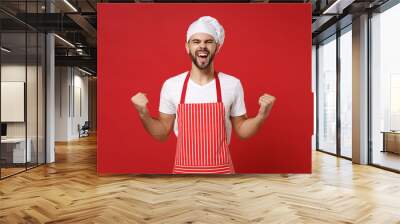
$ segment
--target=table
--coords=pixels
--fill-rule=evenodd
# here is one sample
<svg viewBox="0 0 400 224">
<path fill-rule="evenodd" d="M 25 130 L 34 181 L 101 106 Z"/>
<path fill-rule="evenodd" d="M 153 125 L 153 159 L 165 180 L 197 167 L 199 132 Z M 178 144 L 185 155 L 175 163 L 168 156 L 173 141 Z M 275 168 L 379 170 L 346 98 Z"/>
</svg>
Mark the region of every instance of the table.
<svg viewBox="0 0 400 224">
<path fill-rule="evenodd" d="M 25 142 L 25 138 L 7 138 L 5 139 L 1 139 L 1 157 L 6 160 L 6 163 L 22 163 L 31 162 L 31 148 L 32 142 L 30 138 L 28 138 Z M 27 141 L 27 149 L 25 154 L 25 145 Z"/>
</svg>

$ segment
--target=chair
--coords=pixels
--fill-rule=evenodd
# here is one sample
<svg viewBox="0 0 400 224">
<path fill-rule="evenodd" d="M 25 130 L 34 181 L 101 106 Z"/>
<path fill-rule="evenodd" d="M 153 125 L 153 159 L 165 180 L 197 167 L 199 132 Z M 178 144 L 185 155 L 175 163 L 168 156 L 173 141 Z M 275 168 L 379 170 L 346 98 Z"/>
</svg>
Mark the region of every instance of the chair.
<svg viewBox="0 0 400 224">
<path fill-rule="evenodd" d="M 89 121 L 85 121 L 84 125 L 80 127 L 79 123 L 78 126 L 79 134 L 79 138 L 81 137 L 85 137 L 89 136 L 89 130 L 90 128 Z"/>
</svg>

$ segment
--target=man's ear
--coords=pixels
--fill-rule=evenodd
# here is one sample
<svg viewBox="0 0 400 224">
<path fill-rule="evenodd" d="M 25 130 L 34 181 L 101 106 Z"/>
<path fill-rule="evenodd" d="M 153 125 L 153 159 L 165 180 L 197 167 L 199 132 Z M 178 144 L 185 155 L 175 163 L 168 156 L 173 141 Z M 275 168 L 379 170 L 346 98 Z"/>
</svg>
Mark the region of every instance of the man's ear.
<svg viewBox="0 0 400 224">
<path fill-rule="evenodd" d="M 186 41 L 185 46 L 187 54 L 189 54 L 189 43 L 187 42 Z"/>
</svg>

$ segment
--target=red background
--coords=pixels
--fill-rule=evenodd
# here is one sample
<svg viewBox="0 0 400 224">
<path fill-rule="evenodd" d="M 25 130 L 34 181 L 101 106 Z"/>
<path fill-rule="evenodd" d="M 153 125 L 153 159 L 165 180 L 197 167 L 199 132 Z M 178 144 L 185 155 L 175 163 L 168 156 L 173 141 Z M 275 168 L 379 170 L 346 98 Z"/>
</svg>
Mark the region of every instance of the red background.
<svg viewBox="0 0 400 224">
<path fill-rule="evenodd" d="M 277 100 L 271 114 L 258 134 L 249 140 L 239 140 L 234 131 L 230 146 L 233 162 L 237 173 L 311 173 L 311 140 L 313 124 L 313 98 L 311 90 L 311 4 L 305 4 L 106 4 L 98 4 L 98 139 L 97 170 L 101 174 L 142 173 L 172 173 L 174 159 L 176 138 L 173 132 L 168 141 L 161 143 L 153 140 L 143 128 L 137 113 L 130 101 L 131 96 L 140 91 L 148 95 L 150 112 L 157 116 L 161 86 L 166 79 L 190 69 L 191 61 L 184 48 L 187 28 L 197 18 L 207 15 L 215 17 L 224 26 L 226 34 L 225 43 L 215 58 L 215 69 L 240 78 L 244 89 L 248 116 L 255 116 L 259 108 L 258 97 L 265 92 L 275 96 Z"/>
</svg>

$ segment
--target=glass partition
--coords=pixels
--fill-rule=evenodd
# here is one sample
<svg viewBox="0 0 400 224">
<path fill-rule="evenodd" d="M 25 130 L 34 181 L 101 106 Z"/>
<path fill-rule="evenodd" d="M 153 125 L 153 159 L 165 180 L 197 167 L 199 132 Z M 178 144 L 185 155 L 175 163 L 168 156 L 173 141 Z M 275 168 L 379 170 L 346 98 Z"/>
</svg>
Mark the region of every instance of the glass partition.
<svg viewBox="0 0 400 224">
<path fill-rule="evenodd" d="M 0 160 L 0 177 L 1 179 L 39 165 L 45 163 L 45 61 L 46 57 L 45 46 L 46 42 L 44 33 L 18 19 L 23 17 L 29 13 L 44 13 L 44 1 L 0 1 L 0 7 L 11 13 L 0 12 L 0 40 L 1 54 L 0 59 L 1 103 L 0 107 L 1 129 Z"/>
<path fill-rule="evenodd" d="M 318 50 L 318 100 L 318 149 L 324 151 L 336 154 L 336 84 L 336 36 L 333 36 L 319 45 Z"/>
<path fill-rule="evenodd" d="M 4 33 L 1 34 L 1 45 L 2 49 L 1 56 L 1 104 L 0 108 L 1 112 L 1 121 L 3 128 L 1 143 L 1 176 L 4 177 L 26 170 L 26 162 L 30 162 L 31 156 L 32 155 L 26 140 L 26 88 L 26 80 L 27 70 L 26 61 L 27 57 L 26 46 L 26 32 Z"/>
</svg>

